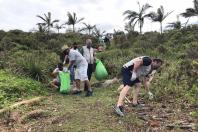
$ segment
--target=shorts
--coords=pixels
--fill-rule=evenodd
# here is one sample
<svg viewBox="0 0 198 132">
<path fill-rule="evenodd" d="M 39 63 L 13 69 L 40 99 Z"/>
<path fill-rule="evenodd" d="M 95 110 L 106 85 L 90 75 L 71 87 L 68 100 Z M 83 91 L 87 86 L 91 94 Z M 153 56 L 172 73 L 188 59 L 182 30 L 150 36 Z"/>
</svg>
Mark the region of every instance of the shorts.
<svg viewBox="0 0 198 132">
<path fill-rule="evenodd" d="M 87 70 L 88 66 L 89 65 L 83 65 L 81 66 L 76 68 L 75 75 L 75 80 L 79 80 L 84 81 L 88 80 Z"/>
<path fill-rule="evenodd" d="M 61 85 L 59 80 L 57 79 L 53 79 L 54 84 L 59 87 L 61 86 L 59 85 Z"/>
<path fill-rule="evenodd" d="M 131 87 L 136 84 L 139 83 L 140 83 L 140 82 L 139 78 L 137 78 L 133 81 L 131 81 L 131 78 L 132 74 L 130 70 L 128 69 L 130 68 L 122 68 L 121 72 L 123 77 L 123 85 L 126 86 L 127 85 Z"/>
</svg>

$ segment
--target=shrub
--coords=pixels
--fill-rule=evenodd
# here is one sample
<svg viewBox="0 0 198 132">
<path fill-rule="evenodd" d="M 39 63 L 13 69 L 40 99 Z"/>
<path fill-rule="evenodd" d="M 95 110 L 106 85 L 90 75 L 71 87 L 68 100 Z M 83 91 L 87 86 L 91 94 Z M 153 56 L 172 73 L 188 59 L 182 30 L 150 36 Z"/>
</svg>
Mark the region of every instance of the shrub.
<svg viewBox="0 0 198 132">
<path fill-rule="evenodd" d="M 28 78 L 20 77 L 10 73 L 9 71 L 4 71 L 0 70 L 0 108 L 1 108 L 15 101 L 17 101 L 18 98 L 23 98 L 36 96 L 41 95 L 46 95 L 46 90 L 42 84 L 36 81 L 34 81 Z"/>
<path fill-rule="evenodd" d="M 54 53 L 50 51 L 33 51 L 29 52 L 25 51 L 18 51 L 11 55 L 10 60 L 10 69 L 12 69 L 12 71 L 18 74 L 28 76 L 34 79 L 39 81 L 46 82 L 48 79 L 48 75 L 59 61 L 59 57 Z"/>
</svg>

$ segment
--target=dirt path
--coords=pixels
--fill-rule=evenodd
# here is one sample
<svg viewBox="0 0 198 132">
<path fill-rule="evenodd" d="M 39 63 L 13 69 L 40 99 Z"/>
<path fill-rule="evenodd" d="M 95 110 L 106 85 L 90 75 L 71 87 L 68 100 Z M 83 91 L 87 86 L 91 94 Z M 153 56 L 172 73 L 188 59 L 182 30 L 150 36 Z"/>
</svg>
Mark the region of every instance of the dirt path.
<svg viewBox="0 0 198 132">
<path fill-rule="evenodd" d="M 23 106 L 18 108 L 11 112 L 4 115 L 4 118 L 0 118 L 0 131 L 17 131 L 40 132 L 47 131 L 45 132 L 63 131 L 67 132 L 68 131 L 80 132 L 85 131 L 91 132 L 112 131 L 124 132 L 129 131 L 133 132 L 138 131 L 148 132 L 159 131 L 196 131 L 195 126 L 198 121 L 197 117 L 190 116 L 190 112 L 198 110 L 197 106 L 192 107 L 187 105 L 187 103 L 176 104 L 173 100 L 165 101 L 149 101 L 144 98 L 141 99 L 140 102 L 145 104 L 144 108 L 139 109 L 130 107 L 130 105 L 126 103 L 125 110 L 126 115 L 124 118 L 120 117 L 117 117 L 113 111 L 112 106 L 115 102 L 117 98 L 116 87 L 105 89 L 95 89 L 95 93 L 94 97 L 86 98 L 84 96 L 84 92 L 81 96 L 66 95 L 62 95 L 56 92 L 52 92 L 50 96 L 46 100 L 42 101 L 38 104 L 31 106 Z"/>
</svg>

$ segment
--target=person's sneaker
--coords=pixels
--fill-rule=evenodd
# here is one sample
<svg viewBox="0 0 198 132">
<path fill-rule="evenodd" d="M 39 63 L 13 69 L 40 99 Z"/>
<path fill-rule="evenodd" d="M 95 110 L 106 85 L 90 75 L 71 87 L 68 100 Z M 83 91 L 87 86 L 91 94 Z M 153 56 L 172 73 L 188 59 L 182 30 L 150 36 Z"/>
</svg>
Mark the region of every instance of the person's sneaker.
<svg viewBox="0 0 198 132">
<path fill-rule="evenodd" d="M 119 106 L 121 112 L 124 113 L 124 107 L 123 106 Z"/>
<path fill-rule="evenodd" d="M 122 106 L 116 107 L 118 106 L 113 106 L 113 110 L 114 109 L 116 114 L 123 117 L 124 115 L 120 108 Z"/>
<path fill-rule="evenodd" d="M 86 95 L 84 96 L 87 97 L 93 96 L 93 91 L 87 91 Z"/>
</svg>

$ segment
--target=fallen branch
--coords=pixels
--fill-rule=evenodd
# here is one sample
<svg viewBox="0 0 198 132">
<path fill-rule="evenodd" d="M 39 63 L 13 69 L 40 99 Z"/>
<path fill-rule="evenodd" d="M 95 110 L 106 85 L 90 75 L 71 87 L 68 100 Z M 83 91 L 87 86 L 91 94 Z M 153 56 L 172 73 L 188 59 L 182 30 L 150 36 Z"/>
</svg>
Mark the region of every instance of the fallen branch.
<svg viewBox="0 0 198 132">
<path fill-rule="evenodd" d="M 192 130 L 196 129 L 195 126 L 195 124 L 192 123 L 188 124 L 180 124 L 182 125 L 176 124 L 170 124 L 165 126 L 171 129 L 175 128 L 188 129 L 194 129 Z"/>
<path fill-rule="evenodd" d="M 25 100 L 20 102 L 18 102 L 8 107 L 1 109 L 0 110 L 0 115 L 6 112 L 10 112 L 9 111 L 22 105 L 33 105 L 39 102 L 40 101 L 41 101 L 47 97 L 37 97 L 29 100 Z"/>
<path fill-rule="evenodd" d="M 19 123 L 25 124 L 28 120 L 32 119 L 36 119 L 42 117 L 46 117 L 47 115 L 47 111 L 41 110 L 36 110 L 32 111 L 26 114 L 20 118 Z"/>
</svg>

